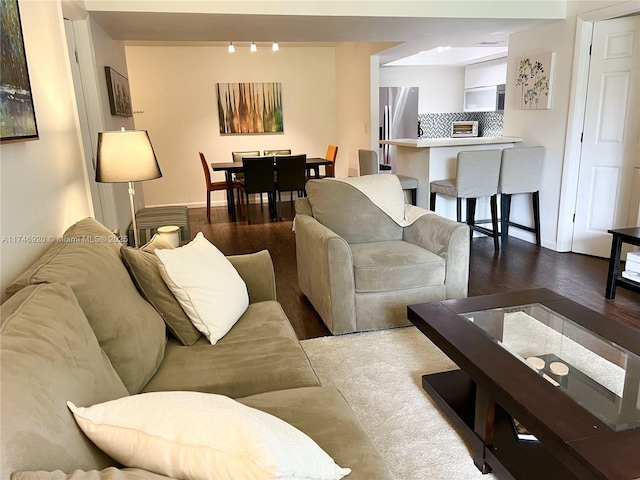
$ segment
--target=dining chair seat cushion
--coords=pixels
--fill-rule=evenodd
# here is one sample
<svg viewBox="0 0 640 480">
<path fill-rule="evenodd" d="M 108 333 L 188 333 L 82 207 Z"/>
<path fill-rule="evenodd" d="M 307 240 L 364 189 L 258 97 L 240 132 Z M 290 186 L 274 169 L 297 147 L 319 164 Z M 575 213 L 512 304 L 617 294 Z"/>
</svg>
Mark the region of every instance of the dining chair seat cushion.
<svg viewBox="0 0 640 480">
<path fill-rule="evenodd" d="M 442 285 L 445 280 L 445 259 L 440 256 L 421 247 L 405 241 L 383 241 L 367 243 L 355 244 L 350 245 L 353 261 L 356 292 L 380 292 L 422 287 L 430 285 Z"/>
<path fill-rule="evenodd" d="M 430 182 L 430 192 L 439 194 L 450 197 L 457 198 L 458 196 L 458 190 L 455 183 L 455 179 L 444 179 Z"/>
<path fill-rule="evenodd" d="M 403 190 L 417 189 L 418 187 L 418 182 L 417 178 L 403 175 L 396 175 L 400 181 Z"/>
</svg>

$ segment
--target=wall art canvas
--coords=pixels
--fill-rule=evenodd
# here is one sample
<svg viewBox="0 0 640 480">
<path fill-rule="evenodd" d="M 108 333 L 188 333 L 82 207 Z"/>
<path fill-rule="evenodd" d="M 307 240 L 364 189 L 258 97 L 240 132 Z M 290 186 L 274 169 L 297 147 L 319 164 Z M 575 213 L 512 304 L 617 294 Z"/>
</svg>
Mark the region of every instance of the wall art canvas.
<svg viewBox="0 0 640 480">
<path fill-rule="evenodd" d="M 105 70 L 107 82 L 108 92 L 111 114 L 117 116 L 132 117 L 132 107 L 128 79 L 109 66 L 105 66 Z"/>
<path fill-rule="evenodd" d="M 516 86 L 520 88 L 519 108 L 525 110 L 551 109 L 552 80 L 555 61 L 555 52 L 546 53 L 527 57 L 520 60 L 519 65 Z"/>
<path fill-rule="evenodd" d="M 220 131 L 221 134 L 246 134 L 269 133 L 283 133 L 282 98 L 281 83 L 274 82 L 270 83 L 217 83 L 217 96 Z"/>
<path fill-rule="evenodd" d="M 17 0 L 0 0 L 0 23 L 2 31 L 0 49 L 2 53 L 0 64 L 0 141 L 32 139 L 38 137 L 35 113 L 23 39 L 23 37 Z"/>
</svg>

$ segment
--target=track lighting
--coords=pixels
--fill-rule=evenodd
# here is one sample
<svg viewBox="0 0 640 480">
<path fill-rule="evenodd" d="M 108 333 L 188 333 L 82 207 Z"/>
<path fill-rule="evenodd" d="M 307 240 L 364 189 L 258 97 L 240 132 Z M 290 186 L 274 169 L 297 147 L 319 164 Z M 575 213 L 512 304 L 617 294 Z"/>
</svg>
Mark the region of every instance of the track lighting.
<svg viewBox="0 0 640 480">
<path fill-rule="evenodd" d="M 231 41 L 228 47 L 228 51 L 229 53 L 233 53 L 235 52 L 235 48 L 232 42 Z"/>
<path fill-rule="evenodd" d="M 274 51 L 278 51 L 279 49 L 279 47 L 278 42 L 273 42 L 272 49 Z"/>
<path fill-rule="evenodd" d="M 255 43 L 253 42 L 252 42 L 250 47 L 250 51 L 252 52 L 256 52 L 257 51 L 257 47 Z"/>
</svg>

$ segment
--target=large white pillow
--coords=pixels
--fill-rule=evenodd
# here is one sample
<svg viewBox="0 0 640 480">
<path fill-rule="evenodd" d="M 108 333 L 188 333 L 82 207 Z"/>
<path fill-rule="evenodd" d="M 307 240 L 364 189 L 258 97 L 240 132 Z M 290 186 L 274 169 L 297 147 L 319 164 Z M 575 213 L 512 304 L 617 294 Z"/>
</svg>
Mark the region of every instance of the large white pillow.
<svg viewBox="0 0 640 480">
<path fill-rule="evenodd" d="M 158 258 L 161 276 L 195 327 L 214 344 L 228 332 L 247 309 L 249 301 L 246 285 L 235 269 L 222 253 L 199 232 L 193 241 L 182 247 L 171 249 L 156 249 L 155 253 Z"/>
<path fill-rule="evenodd" d="M 140 468 L 171 477 L 193 480 L 218 479 L 340 479 L 352 471 L 347 468 L 342 468 L 307 435 L 279 418 L 242 404 L 225 396 L 198 392 L 152 392 L 130 396 L 84 408 L 67 403 L 81 429 L 100 449 L 125 466 Z"/>
</svg>

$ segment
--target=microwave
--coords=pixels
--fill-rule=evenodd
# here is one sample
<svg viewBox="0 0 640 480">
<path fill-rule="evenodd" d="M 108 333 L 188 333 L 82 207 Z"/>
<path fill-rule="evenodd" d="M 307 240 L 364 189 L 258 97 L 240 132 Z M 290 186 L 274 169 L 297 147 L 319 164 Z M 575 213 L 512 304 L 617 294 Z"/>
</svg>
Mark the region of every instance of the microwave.
<svg viewBox="0 0 640 480">
<path fill-rule="evenodd" d="M 453 121 L 451 127 L 451 137 L 478 137 L 478 121 Z"/>
<path fill-rule="evenodd" d="M 503 83 L 502 85 L 498 85 L 466 89 L 464 93 L 464 112 L 485 112 L 492 111 L 503 112 L 505 104 L 505 86 Z"/>
</svg>

